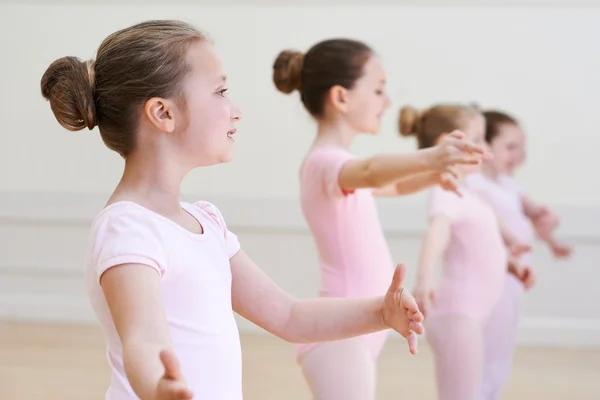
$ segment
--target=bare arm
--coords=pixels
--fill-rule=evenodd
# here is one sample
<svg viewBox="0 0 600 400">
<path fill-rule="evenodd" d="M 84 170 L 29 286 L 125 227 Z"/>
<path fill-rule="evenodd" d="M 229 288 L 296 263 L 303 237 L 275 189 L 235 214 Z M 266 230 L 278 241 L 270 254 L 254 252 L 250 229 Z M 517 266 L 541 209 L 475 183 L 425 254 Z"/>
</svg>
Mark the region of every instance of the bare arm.
<svg viewBox="0 0 600 400">
<path fill-rule="evenodd" d="M 425 149 L 413 153 L 401 154 L 380 154 L 368 159 L 351 161 L 347 162 L 341 170 L 339 176 L 339 183 L 342 188 L 347 190 L 351 190 L 363 188 L 380 188 L 397 183 L 399 181 L 417 174 L 430 171 L 434 169 L 433 159 L 434 155 L 433 149 Z"/>
<path fill-rule="evenodd" d="M 384 197 L 390 197 L 406 195 L 415 193 L 439 183 L 440 179 L 440 174 L 437 172 L 425 172 L 403 179 L 396 183 L 379 189 L 375 189 L 373 193 L 375 196 Z"/>
<path fill-rule="evenodd" d="M 524 195 L 523 194 L 522 199 L 523 209 L 526 216 L 532 221 L 536 219 L 541 215 L 543 211 L 543 207 L 535 202 L 530 198 Z"/>
<path fill-rule="evenodd" d="M 123 345 L 123 359 L 126 373 L 130 383 L 137 396 L 143 399 L 157 399 L 157 387 L 165 371 L 160 359 L 160 352 L 164 350 L 172 350 L 172 344 L 169 336 L 167 323 L 162 304 L 160 288 L 160 277 L 157 271 L 147 266 L 134 264 L 127 264 L 108 269 L 102 276 L 100 282 L 117 331 Z"/>
<path fill-rule="evenodd" d="M 430 283 L 433 279 L 435 266 L 440 260 L 448 245 L 450 238 L 450 234 L 451 222 L 450 218 L 444 215 L 436 215 L 430 218 L 428 228 L 420 251 L 417 281 Z"/>
<path fill-rule="evenodd" d="M 381 298 L 363 299 L 346 299 L 324 298 L 305 300 L 299 300 L 286 293 L 267 276 L 247 255 L 244 251 L 240 250 L 230 261 L 233 276 L 232 297 L 234 311 L 266 330 L 287 341 L 298 343 L 337 340 L 387 329 L 382 319 L 383 292 Z"/>
<path fill-rule="evenodd" d="M 449 167 L 458 164 L 478 164 L 486 153 L 483 148 L 463 139 L 464 135 L 457 131 L 446 135 L 437 146 L 405 154 L 380 154 L 368 159 L 352 161 L 347 162 L 341 170 L 338 179 L 341 189 L 350 190 L 365 188 L 382 188 L 417 174 L 425 172 L 436 172 L 440 173 Z"/>
</svg>

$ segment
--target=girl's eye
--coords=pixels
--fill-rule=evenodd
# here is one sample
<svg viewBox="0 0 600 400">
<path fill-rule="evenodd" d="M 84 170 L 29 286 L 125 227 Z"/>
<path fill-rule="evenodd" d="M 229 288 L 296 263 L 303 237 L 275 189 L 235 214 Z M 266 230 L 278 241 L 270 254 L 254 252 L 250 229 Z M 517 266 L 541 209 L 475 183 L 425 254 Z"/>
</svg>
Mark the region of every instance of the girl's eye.
<svg viewBox="0 0 600 400">
<path fill-rule="evenodd" d="M 376 94 L 379 95 L 383 95 L 383 90 L 376 90 Z"/>
<path fill-rule="evenodd" d="M 223 89 L 217 92 L 220 96 L 225 97 L 225 95 L 228 89 L 226 88 L 227 89 Z"/>
</svg>

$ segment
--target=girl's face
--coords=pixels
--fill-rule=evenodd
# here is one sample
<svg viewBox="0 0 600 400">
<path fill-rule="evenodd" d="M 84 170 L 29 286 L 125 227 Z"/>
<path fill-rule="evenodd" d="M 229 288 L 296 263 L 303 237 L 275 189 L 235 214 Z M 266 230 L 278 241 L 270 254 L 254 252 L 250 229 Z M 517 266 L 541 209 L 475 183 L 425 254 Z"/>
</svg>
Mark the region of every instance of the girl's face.
<svg viewBox="0 0 600 400">
<path fill-rule="evenodd" d="M 228 162 L 233 158 L 233 149 L 235 138 L 235 125 L 242 115 L 241 111 L 230 99 L 227 92 L 227 78 L 220 58 L 211 44 L 207 42 L 198 42 L 191 46 L 188 52 L 187 58 L 192 70 L 183 81 L 183 92 L 185 99 L 186 112 L 185 127 L 180 127 L 181 134 L 178 138 L 178 151 L 181 157 L 188 160 L 195 166 L 205 166 Z"/>
<path fill-rule="evenodd" d="M 385 72 L 381 63 L 377 57 L 371 56 L 364 66 L 363 76 L 356 81 L 354 87 L 347 91 L 347 106 L 346 117 L 349 123 L 356 131 L 361 132 L 375 134 L 379 132 L 381 125 L 381 119 L 385 111 L 391 104 L 389 96 L 386 90 L 386 77 Z"/>
<path fill-rule="evenodd" d="M 522 164 L 525 158 L 525 137 L 523 132 L 517 125 L 511 124 L 504 124 L 499 127 L 499 131 L 489 145 L 490 150 L 493 155 L 493 159 L 486 161 L 497 174 L 512 174 L 515 168 Z"/>
</svg>

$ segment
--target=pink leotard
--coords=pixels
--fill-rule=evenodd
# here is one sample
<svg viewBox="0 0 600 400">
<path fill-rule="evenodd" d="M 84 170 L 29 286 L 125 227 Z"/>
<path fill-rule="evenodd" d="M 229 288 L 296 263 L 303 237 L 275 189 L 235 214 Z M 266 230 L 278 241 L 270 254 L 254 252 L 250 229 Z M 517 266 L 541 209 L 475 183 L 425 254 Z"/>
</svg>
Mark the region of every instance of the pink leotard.
<svg viewBox="0 0 600 400">
<path fill-rule="evenodd" d="M 437 291 L 436 304 L 430 315 L 455 314 L 467 315 L 479 319 L 486 319 L 501 295 L 507 271 L 507 253 L 494 211 L 483 199 L 468 189 L 461 187 L 462 198 L 437 186 L 431 190 L 429 216 L 446 215 L 451 221 L 451 236 L 443 260 L 442 278 Z"/>
<path fill-rule="evenodd" d="M 379 220 L 377 209 L 371 189 L 361 189 L 354 191 L 343 191 L 338 182 L 339 174 L 343 165 L 355 157 L 348 151 L 334 146 L 326 146 L 313 149 L 306 157 L 301 168 L 300 189 L 302 210 L 316 244 L 318 252 L 321 276 L 319 295 L 323 297 L 343 297 L 348 298 L 384 296 L 391 282 L 394 264 Z M 366 342 L 373 356 L 377 357 L 385 342 L 388 332 L 384 331 L 362 337 Z M 304 355 L 318 344 L 299 345 L 299 359 Z"/>
</svg>

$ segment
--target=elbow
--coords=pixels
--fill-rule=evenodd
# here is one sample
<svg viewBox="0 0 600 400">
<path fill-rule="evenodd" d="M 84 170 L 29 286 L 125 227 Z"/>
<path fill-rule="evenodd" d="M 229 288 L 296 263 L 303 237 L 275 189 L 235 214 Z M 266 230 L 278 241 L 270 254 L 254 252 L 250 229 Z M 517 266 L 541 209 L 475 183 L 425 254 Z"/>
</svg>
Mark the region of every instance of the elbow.
<svg viewBox="0 0 600 400">
<path fill-rule="evenodd" d="M 364 186 L 375 189 L 380 189 L 388 185 L 387 184 L 385 177 L 382 176 L 382 174 L 378 173 L 376 169 L 373 165 L 373 160 L 370 160 L 363 168 L 362 172 L 363 178 Z"/>
<path fill-rule="evenodd" d="M 306 330 L 303 328 L 302 323 L 299 323 L 299 319 L 297 309 L 299 301 L 295 299 L 290 308 L 290 311 L 288 317 L 285 322 L 279 330 L 275 334 L 281 339 L 289 343 L 296 344 L 309 343 L 310 341 L 306 334 Z"/>
</svg>

